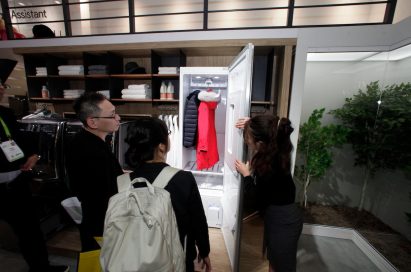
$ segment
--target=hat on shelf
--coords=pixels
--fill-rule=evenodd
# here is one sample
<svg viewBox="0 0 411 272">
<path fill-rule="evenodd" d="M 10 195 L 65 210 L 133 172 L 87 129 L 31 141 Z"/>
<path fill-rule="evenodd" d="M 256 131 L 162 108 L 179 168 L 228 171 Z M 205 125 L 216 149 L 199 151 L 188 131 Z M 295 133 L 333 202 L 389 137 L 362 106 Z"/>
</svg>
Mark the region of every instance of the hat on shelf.
<svg viewBox="0 0 411 272">
<path fill-rule="evenodd" d="M 145 74 L 146 72 L 144 67 L 139 67 L 137 63 L 135 62 L 128 62 L 125 66 L 125 73 L 128 74 Z"/>
<path fill-rule="evenodd" d="M 55 35 L 53 31 L 47 26 L 42 24 L 38 24 L 33 26 L 32 31 L 35 39 L 36 38 L 48 38 L 55 37 Z"/>
</svg>

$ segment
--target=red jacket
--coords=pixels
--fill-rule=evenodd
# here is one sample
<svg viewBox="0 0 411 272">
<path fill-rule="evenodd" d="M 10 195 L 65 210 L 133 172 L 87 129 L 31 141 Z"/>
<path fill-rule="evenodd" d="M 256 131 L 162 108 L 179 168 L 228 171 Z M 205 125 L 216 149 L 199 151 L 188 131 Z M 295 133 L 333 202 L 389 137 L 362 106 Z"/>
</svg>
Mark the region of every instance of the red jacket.
<svg viewBox="0 0 411 272">
<path fill-rule="evenodd" d="M 217 106 L 218 102 L 209 102 L 201 101 L 198 110 L 198 136 L 196 158 L 197 156 L 197 169 L 202 170 L 200 169 L 210 168 L 219 161 L 219 157 L 218 153 L 216 132 L 215 125 L 215 110 Z"/>
</svg>

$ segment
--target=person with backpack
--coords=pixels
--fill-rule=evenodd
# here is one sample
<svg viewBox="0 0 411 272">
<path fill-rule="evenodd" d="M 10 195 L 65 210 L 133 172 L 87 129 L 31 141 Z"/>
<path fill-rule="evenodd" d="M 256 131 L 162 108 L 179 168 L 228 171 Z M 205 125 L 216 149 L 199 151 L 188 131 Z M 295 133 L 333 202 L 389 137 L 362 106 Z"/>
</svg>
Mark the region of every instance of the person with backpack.
<svg viewBox="0 0 411 272">
<path fill-rule="evenodd" d="M 101 94 L 93 92 L 87 92 L 75 100 L 73 107 L 78 117 L 83 124 L 83 130 L 77 133 L 74 138 L 66 155 L 66 166 L 69 180 L 70 188 L 80 201 L 82 208 L 82 221 L 79 227 L 82 248 L 82 252 L 92 251 L 101 248 L 93 237 L 101 237 L 103 234 L 105 215 L 110 197 L 117 193 L 116 177 L 124 173 L 117 159 L 111 150 L 110 146 L 106 141 L 107 135 L 118 130 L 120 121 L 120 117 L 115 111 L 115 107 L 106 97 Z"/>
<path fill-rule="evenodd" d="M 186 252 L 186 272 L 194 271 L 194 261 L 197 257 L 200 262 L 202 260 L 207 272 L 212 270 L 209 256 L 210 248 L 208 229 L 206 218 L 198 188 L 194 177 L 192 173 L 187 171 L 178 170 L 164 188 L 170 194 L 172 206 L 175 213 L 181 245 L 182 245 Z M 130 146 L 125 155 L 126 163 L 132 167 L 134 171 L 130 173 L 130 180 L 141 177 L 152 183 L 163 169 L 168 166 L 165 162 L 167 153 L 170 149 L 169 132 L 167 127 L 163 120 L 151 117 L 146 117 L 136 121 L 128 127 L 126 142 Z"/>
</svg>

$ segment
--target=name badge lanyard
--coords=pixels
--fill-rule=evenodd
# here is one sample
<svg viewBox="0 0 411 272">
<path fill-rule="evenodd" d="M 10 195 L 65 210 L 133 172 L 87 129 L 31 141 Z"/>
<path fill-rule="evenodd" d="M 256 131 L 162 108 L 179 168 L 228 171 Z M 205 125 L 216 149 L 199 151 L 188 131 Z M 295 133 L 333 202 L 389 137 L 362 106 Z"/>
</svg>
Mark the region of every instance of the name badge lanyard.
<svg viewBox="0 0 411 272">
<path fill-rule="evenodd" d="M 0 147 L 8 161 L 11 162 L 15 161 L 24 157 L 24 153 L 23 152 L 17 144 L 12 140 L 10 131 L 9 130 L 3 119 L 0 116 L 0 121 L 2 125 L 8 140 L 2 142 L 0 138 Z"/>
<path fill-rule="evenodd" d="M 11 139 L 11 134 L 7 126 L 1 117 L 0 116 L 0 121 L 2 125 L 5 132 L 6 136 L 10 141 Z M 0 141 L 1 143 L 1 138 Z"/>
</svg>

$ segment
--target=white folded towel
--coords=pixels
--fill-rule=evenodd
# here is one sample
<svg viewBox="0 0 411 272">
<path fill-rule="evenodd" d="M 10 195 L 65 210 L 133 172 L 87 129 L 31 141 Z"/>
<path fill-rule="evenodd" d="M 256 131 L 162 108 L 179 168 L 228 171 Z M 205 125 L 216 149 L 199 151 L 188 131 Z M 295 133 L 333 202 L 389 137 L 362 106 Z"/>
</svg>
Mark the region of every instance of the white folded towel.
<svg viewBox="0 0 411 272">
<path fill-rule="evenodd" d="M 60 71 L 65 70 L 63 71 L 70 70 L 79 71 L 84 70 L 84 66 L 82 65 L 60 65 L 62 66 L 58 66 L 58 70 Z"/>
<path fill-rule="evenodd" d="M 149 98 L 145 95 L 122 95 L 122 98 L 125 99 L 146 99 Z"/>
<path fill-rule="evenodd" d="M 71 71 L 64 71 L 60 70 L 59 73 L 59 75 L 84 75 L 84 71 L 73 71 L 75 70 Z"/>
<path fill-rule="evenodd" d="M 124 89 L 120 92 L 123 94 L 128 95 L 146 95 L 151 93 L 151 90 L 147 90 L 141 89 L 142 90 L 132 89 Z"/>
<path fill-rule="evenodd" d="M 159 67 L 159 74 L 165 74 L 169 73 L 170 74 L 174 74 L 178 73 L 178 71 L 177 67 Z"/>
<path fill-rule="evenodd" d="M 177 67 L 159 67 L 159 70 L 165 69 L 163 70 L 170 69 L 177 69 Z"/>
<path fill-rule="evenodd" d="M 76 98 L 80 97 L 80 95 L 64 95 L 64 98 Z"/>
<path fill-rule="evenodd" d="M 150 86 L 147 84 L 130 84 L 132 85 L 128 85 L 128 89 L 137 90 L 146 89 L 150 89 Z"/>
<path fill-rule="evenodd" d="M 66 95 L 80 95 L 84 93 L 86 91 L 84 90 L 79 89 L 77 90 L 72 89 L 74 90 L 63 90 L 63 94 Z"/>
</svg>

